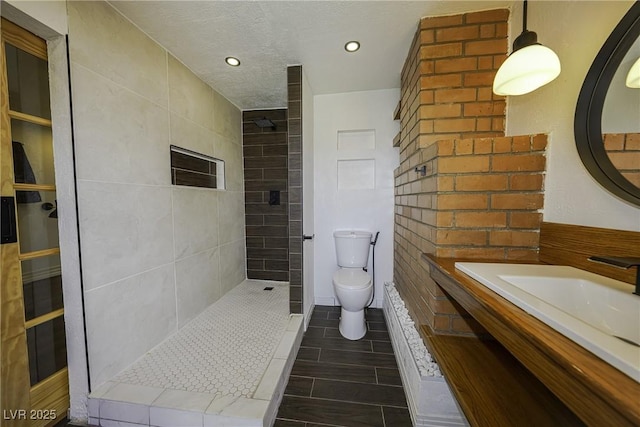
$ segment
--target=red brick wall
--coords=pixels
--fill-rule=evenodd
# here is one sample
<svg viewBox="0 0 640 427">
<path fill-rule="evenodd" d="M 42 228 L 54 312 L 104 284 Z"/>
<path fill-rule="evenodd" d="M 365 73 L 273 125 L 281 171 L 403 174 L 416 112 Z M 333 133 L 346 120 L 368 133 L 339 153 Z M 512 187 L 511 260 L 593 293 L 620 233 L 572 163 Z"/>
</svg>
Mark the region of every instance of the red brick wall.
<svg viewBox="0 0 640 427">
<path fill-rule="evenodd" d="M 499 259 L 536 259 L 542 207 L 546 136 L 504 137 L 505 99 L 492 93 L 492 84 L 495 73 L 506 57 L 508 9 L 496 10 L 422 19 L 402 72 L 402 95 L 400 103 L 401 132 L 399 137 L 400 165 L 395 174 L 395 227 L 394 280 L 416 324 L 428 324 L 438 333 L 467 334 L 485 332 L 430 279 L 422 254 L 429 253 L 444 257 Z M 415 167 L 427 166 L 425 177 L 415 171 Z"/>
<path fill-rule="evenodd" d="M 502 9 L 461 15 L 430 18 L 423 18 L 415 36 L 401 75 L 401 132 L 399 141 L 400 153 L 400 174 L 414 168 L 419 162 L 420 148 L 426 148 L 437 140 L 499 136 L 504 136 L 505 106 L 504 97 L 493 95 L 492 90 L 493 76 L 506 57 L 507 47 L 507 26 L 508 10 Z"/>
<path fill-rule="evenodd" d="M 546 135 L 531 136 L 503 137 L 437 141 L 438 156 L 433 159 L 435 175 L 439 181 L 435 192 L 430 194 L 433 200 L 431 211 L 436 212 L 436 221 L 430 224 L 435 230 L 434 242 L 436 255 L 441 257 L 537 260 L 538 239 L 541 215 L 539 211 L 543 206 L 543 187 L 545 164 L 544 152 L 547 141 Z"/>
</svg>

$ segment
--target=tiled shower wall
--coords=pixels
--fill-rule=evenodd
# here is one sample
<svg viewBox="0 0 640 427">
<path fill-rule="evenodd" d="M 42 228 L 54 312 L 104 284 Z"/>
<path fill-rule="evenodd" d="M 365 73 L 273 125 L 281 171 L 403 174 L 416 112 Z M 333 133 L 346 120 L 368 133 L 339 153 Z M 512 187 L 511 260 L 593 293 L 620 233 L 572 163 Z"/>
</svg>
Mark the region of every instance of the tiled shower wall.
<svg viewBox="0 0 640 427">
<path fill-rule="evenodd" d="M 245 279 L 244 197 L 242 171 L 241 111 L 123 17 L 106 2 L 68 2 L 70 72 L 77 175 L 78 210 L 86 323 L 87 348 L 92 386 L 96 387 L 114 376 L 188 322 Z M 170 149 L 171 144 L 223 160 L 225 164 L 225 190 L 175 186 L 171 184 Z"/>
<path fill-rule="evenodd" d="M 302 223 L 302 201 L 302 184 L 303 180 L 302 171 L 302 94 L 303 87 L 302 80 L 302 66 L 290 66 L 287 70 L 288 92 L 289 132 L 288 136 L 289 146 L 288 162 L 289 188 L 289 235 L 290 309 L 291 313 L 303 313 L 302 303 L 303 299 L 302 277 L 302 252 L 303 248 L 302 241 L 303 228 Z"/>
<path fill-rule="evenodd" d="M 289 281 L 289 238 L 288 234 L 289 212 L 287 180 L 288 176 L 287 165 L 288 148 L 287 129 L 287 109 L 274 109 L 270 110 L 243 111 L 243 140 L 246 228 L 247 262 L 247 278 L 281 281 Z M 268 119 L 275 123 L 275 128 L 257 126 L 253 120 Z M 279 204 L 269 204 L 270 196 L 273 191 L 279 192 Z"/>
<path fill-rule="evenodd" d="M 504 137 L 505 99 L 492 93 L 492 82 L 497 70 L 506 57 L 508 46 L 507 35 L 508 9 L 496 10 L 422 19 L 403 69 L 400 106 L 401 132 L 397 139 L 400 150 L 400 166 L 395 173 L 394 281 L 416 323 L 429 325 L 437 333 L 464 334 L 483 334 L 484 330 L 431 279 L 422 255 L 426 253 L 444 257 L 500 259 L 536 259 L 543 197 L 542 193 L 545 165 L 546 136 Z M 423 168 L 424 174 L 416 172 L 416 168 Z"/>
</svg>

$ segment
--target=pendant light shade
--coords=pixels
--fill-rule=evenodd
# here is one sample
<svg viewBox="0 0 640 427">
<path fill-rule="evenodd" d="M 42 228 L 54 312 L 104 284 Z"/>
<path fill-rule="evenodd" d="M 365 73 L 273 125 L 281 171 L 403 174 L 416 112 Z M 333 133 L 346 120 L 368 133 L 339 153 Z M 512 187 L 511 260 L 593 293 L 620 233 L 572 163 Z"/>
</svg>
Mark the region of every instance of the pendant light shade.
<svg viewBox="0 0 640 427">
<path fill-rule="evenodd" d="M 498 95 L 522 95 L 533 91 L 555 79 L 560 74 L 561 68 L 558 56 L 550 49 L 537 42 L 537 33 L 526 30 L 527 8 L 527 1 L 525 0 L 523 14 L 523 32 L 514 40 L 512 52 L 499 69 L 496 74 L 493 85 L 493 92 Z"/>
<path fill-rule="evenodd" d="M 561 68 L 559 58 L 551 49 L 539 44 L 535 44 L 523 48 L 512 53 L 502 65 L 496 74 L 493 85 L 493 92 L 498 95 L 522 95 L 530 92 L 552 81 L 560 74 Z"/>
<path fill-rule="evenodd" d="M 633 65 L 629 71 L 627 75 L 626 82 L 626 86 L 630 88 L 640 88 L 640 58 L 638 58 Z"/>
</svg>

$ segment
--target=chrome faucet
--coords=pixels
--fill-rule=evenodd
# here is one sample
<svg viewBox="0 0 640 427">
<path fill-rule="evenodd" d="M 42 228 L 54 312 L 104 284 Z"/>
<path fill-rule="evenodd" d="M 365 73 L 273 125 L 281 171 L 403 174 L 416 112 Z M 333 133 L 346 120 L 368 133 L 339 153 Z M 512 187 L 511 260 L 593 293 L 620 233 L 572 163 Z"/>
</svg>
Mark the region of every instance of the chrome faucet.
<svg viewBox="0 0 640 427">
<path fill-rule="evenodd" d="M 597 256 L 590 256 L 588 260 L 601 263 L 610 265 L 618 268 L 627 269 L 635 266 L 637 270 L 636 277 L 635 289 L 633 293 L 640 296 L 640 258 L 628 257 L 619 257 Z"/>
</svg>

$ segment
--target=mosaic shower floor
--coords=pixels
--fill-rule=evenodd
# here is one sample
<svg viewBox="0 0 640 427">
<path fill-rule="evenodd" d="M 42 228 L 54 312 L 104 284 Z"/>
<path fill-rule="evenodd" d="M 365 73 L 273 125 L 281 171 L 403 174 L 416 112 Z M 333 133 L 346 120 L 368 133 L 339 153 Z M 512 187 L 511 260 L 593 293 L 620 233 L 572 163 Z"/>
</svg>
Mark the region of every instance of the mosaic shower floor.
<svg viewBox="0 0 640 427">
<path fill-rule="evenodd" d="M 185 427 L 214 426 L 257 426 L 270 425 L 275 416 L 302 334 L 302 315 L 289 315 L 288 284 L 254 280 L 246 280 L 228 293 L 183 328 L 148 353 L 122 373 L 93 392 L 89 398 L 89 420 L 92 425 L 125 427 L 130 426 Z"/>
</svg>

